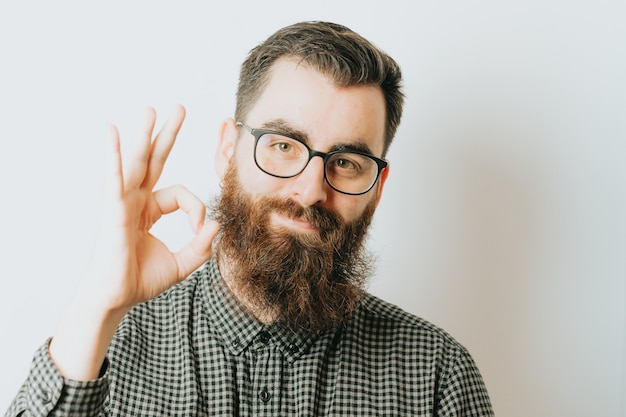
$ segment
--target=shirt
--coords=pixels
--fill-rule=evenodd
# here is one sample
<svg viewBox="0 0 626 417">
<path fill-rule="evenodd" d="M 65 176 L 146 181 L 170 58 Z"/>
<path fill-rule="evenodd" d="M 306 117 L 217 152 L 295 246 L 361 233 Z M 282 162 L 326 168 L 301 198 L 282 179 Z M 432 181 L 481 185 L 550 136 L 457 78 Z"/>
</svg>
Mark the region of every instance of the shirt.
<svg viewBox="0 0 626 417">
<path fill-rule="evenodd" d="M 71 381 L 61 376 L 49 356 L 47 342 L 36 352 L 29 375 L 7 412 L 6 416 L 119 416 L 386 416 L 492 416 L 493 412 L 483 380 L 468 351 L 443 330 L 369 294 L 365 295 L 358 309 L 346 323 L 338 329 L 317 334 L 293 331 L 280 324 L 263 325 L 241 307 L 223 283 L 215 261 L 211 260 L 187 279 L 156 298 L 133 308 L 122 321 L 111 344 L 99 379 L 86 382 Z"/>
</svg>

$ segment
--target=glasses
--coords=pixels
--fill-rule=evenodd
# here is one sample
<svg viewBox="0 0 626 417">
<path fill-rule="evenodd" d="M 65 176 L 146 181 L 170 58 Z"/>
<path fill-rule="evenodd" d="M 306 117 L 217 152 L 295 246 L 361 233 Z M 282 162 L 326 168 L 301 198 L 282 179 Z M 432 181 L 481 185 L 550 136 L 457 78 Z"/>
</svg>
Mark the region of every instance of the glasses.
<svg viewBox="0 0 626 417">
<path fill-rule="evenodd" d="M 386 161 L 364 152 L 356 151 L 337 150 L 325 153 L 310 149 L 306 144 L 299 140 L 271 130 L 254 129 L 238 121 L 236 125 L 244 128 L 255 137 L 254 159 L 257 166 L 260 170 L 269 175 L 280 178 L 292 178 L 302 173 L 312 158 L 318 156 L 322 158 L 324 163 L 324 178 L 331 188 L 341 193 L 351 195 L 359 195 L 364 194 L 371 190 L 377 181 L 382 171 L 388 165 Z"/>
</svg>

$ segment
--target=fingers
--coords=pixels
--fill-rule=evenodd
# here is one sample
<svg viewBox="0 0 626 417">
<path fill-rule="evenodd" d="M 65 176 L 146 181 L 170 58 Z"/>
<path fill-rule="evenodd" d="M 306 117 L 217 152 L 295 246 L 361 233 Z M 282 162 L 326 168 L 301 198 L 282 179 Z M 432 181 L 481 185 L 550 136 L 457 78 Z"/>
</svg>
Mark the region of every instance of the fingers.
<svg viewBox="0 0 626 417">
<path fill-rule="evenodd" d="M 157 191 L 153 193 L 155 199 L 161 211 L 161 215 L 171 213 L 179 209 L 183 210 L 188 215 L 190 226 L 194 233 L 198 233 L 204 223 L 206 210 L 206 206 L 196 196 L 181 185 L 176 185 Z"/>
<path fill-rule="evenodd" d="M 142 185 L 149 189 L 153 188 L 157 182 L 162 172 L 163 168 L 177 137 L 185 117 L 186 112 L 182 105 L 177 105 L 173 113 L 154 140 L 150 151 L 146 174 Z"/>
<path fill-rule="evenodd" d="M 119 134 L 116 127 L 110 124 L 108 131 L 110 149 L 107 153 L 107 159 L 106 163 L 107 171 L 107 175 L 105 175 L 105 182 L 104 186 L 106 195 L 110 198 L 119 198 L 123 191 L 123 178 Z"/>
<path fill-rule="evenodd" d="M 162 214 L 170 213 L 180 209 L 188 214 L 190 225 L 195 235 L 190 242 L 179 251 L 175 256 L 176 262 L 178 266 L 179 274 L 181 278 L 185 277 L 196 269 L 212 255 L 212 243 L 219 229 L 219 224 L 214 221 L 205 221 L 206 207 L 195 195 L 182 186 L 178 185 L 159 190 L 153 193 L 155 199 L 161 210 Z"/>
<path fill-rule="evenodd" d="M 219 224 L 215 221 L 211 220 L 204 223 L 200 230 L 189 243 L 178 252 L 175 256 L 180 276 L 183 279 L 199 267 L 212 256 L 212 244 L 219 229 Z"/>
<path fill-rule="evenodd" d="M 152 136 L 156 119 L 156 114 L 154 109 L 148 107 L 146 109 L 143 122 L 141 126 L 141 130 L 136 140 L 133 142 L 127 158 L 125 160 L 123 168 L 124 178 L 124 185 L 126 190 L 132 189 L 138 187 L 144 182 L 151 150 Z"/>
<path fill-rule="evenodd" d="M 174 144 L 185 117 L 185 108 L 181 105 L 177 105 L 172 115 L 167 121 L 159 133 L 152 140 L 156 118 L 156 113 L 154 109 L 149 107 L 146 110 L 140 133 L 129 151 L 128 156 L 124 158 L 124 163 L 122 168 L 124 189 L 128 190 L 142 186 L 149 190 L 153 189 L 161 174 L 166 161 Z"/>
</svg>

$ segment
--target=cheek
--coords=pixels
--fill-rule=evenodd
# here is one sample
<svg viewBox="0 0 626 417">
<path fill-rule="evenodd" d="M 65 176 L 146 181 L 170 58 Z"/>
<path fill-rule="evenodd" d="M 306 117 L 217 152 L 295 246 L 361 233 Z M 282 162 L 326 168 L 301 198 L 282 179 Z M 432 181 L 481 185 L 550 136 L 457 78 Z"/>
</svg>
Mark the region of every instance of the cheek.
<svg viewBox="0 0 626 417">
<path fill-rule="evenodd" d="M 249 160 L 248 159 L 238 158 L 237 161 L 237 168 L 240 184 L 243 190 L 252 195 L 267 195 L 278 194 L 280 190 L 281 184 L 284 180 L 270 176 L 261 171 L 255 164 L 253 159 Z"/>
<path fill-rule="evenodd" d="M 368 193 L 362 196 L 349 196 L 334 192 L 334 198 L 328 200 L 328 208 L 341 216 L 345 222 L 352 222 L 360 218 L 363 214 L 368 205 L 373 199 L 373 194 Z"/>
<path fill-rule="evenodd" d="M 233 158 L 236 164 L 237 170 L 237 175 L 241 186 L 244 191 L 252 195 L 266 193 L 265 189 L 267 188 L 267 177 L 271 178 L 257 168 L 253 156 L 253 144 L 248 141 L 244 141 L 240 140 L 237 144 Z"/>
</svg>

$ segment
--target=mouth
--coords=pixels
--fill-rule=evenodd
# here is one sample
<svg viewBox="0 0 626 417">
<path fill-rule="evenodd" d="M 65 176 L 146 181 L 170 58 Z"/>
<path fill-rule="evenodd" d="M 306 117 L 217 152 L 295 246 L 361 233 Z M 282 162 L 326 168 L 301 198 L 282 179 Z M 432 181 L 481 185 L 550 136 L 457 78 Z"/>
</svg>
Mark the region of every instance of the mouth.
<svg viewBox="0 0 626 417">
<path fill-rule="evenodd" d="M 318 233 L 319 229 L 307 221 L 300 217 L 295 218 L 293 217 L 289 217 L 288 215 L 274 211 L 270 217 L 270 223 L 275 226 L 284 227 L 288 229 L 296 232 L 305 233 Z"/>
</svg>

